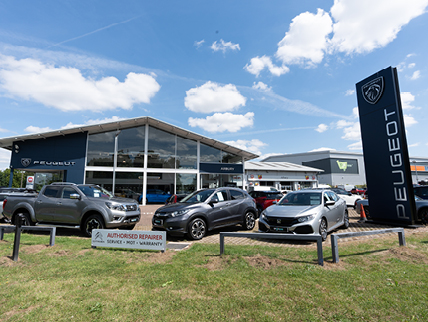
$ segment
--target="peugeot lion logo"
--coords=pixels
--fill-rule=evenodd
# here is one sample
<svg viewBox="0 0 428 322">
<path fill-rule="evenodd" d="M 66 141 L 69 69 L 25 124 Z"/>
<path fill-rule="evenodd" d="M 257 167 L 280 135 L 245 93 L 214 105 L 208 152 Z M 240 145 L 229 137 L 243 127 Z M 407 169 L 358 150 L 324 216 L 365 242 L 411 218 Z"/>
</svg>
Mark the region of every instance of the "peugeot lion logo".
<svg viewBox="0 0 428 322">
<path fill-rule="evenodd" d="M 383 78 L 382 76 L 373 80 L 362 86 L 362 94 L 364 98 L 368 103 L 372 104 L 376 104 L 382 95 L 384 90 L 384 83 Z"/>
<path fill-rule="evenodd" d="M 28 167 L 31 163 L 31 158 L 22 158 L 21 160 L 21 164 L 25 167 Z"/>
</svg>

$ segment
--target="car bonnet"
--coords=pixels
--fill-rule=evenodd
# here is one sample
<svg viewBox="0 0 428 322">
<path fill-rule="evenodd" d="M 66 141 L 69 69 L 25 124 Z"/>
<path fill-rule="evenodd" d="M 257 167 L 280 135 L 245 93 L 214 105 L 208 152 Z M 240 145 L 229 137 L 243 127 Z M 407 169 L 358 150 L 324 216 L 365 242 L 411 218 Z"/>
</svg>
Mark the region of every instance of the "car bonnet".
<svg viewBox="0 0 428 322">
<path fill-rule="evenodd" d="M 323 206 L 321 205 L 317 205 L 309 206 L 311 205 L 299 206 L 293 206 L 289 205 L 285 206 L 279 205 L 274 205 L 267 208 L 266 207 L 265 213 L 267 216 L 278 217 L 290 217 L 288 218 L 296 217 L 302 215 L 304 215 L 310 212 L 312 214 L 315 212 L 319 212 L 319 208 Z"/>
</svg>

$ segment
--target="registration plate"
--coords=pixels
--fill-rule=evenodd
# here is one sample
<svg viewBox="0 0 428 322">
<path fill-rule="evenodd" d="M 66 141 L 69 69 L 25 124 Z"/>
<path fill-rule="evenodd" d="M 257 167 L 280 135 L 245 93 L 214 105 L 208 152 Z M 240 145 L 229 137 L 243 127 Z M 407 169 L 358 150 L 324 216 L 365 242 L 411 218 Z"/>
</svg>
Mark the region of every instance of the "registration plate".
<svg viewBox="0 0 428 322">
<path fill-rule="evenodd" d="M 274 231 L 283 232 L 289 232 L 289 229 L 288 228 L 284 228 L 274 227 L 273 229 Z"/>
<path fill-rule="evenodd" d="M 163 225 L 163 220 L 159 219 L 155 219 L 154 222 L 156 225 Z"/>
</svg>

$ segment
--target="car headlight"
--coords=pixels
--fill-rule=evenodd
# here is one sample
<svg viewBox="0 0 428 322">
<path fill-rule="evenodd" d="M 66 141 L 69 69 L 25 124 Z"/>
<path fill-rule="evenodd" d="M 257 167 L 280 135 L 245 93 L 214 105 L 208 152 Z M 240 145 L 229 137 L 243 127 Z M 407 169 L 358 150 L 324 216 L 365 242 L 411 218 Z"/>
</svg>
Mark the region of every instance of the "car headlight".
<svg viewBox="0 0 428 322">
<path fill-rule="evenodd" d="M 262 219 L 267 220 L 267 217 L 265 211 L 262 211 L 261 215 L 260 215 Z"/>
<path fill-rule="evenodd" d="M 187 209 L 183 210 L 181 210 L 170 213 L 171 217 L 175 217 L 182 216 L 189 212 L 189 210 Z"/>
<path fill-rule="evenodd" d="M 126 211 L 125 205 L 124 207 L 123 205 L 109 202 L 106 202 L 106 206 L 110 209 L 113 210 L 122 211 Z"/>
<path fill-rule="evenodd" d="M 304 216 L 300 217 L 297 219 L 299 223 L 300 223 L 312 220 L 312 218 L 313 220 L 315 216 L 313 215 L 306 215 L 308 216 Z"/>
</svg>

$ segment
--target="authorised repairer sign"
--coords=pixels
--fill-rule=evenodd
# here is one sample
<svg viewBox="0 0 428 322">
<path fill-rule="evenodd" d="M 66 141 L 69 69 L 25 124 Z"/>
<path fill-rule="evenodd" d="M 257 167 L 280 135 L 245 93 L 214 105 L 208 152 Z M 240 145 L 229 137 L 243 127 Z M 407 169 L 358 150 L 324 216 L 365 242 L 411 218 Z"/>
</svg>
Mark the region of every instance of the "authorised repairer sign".
<svg viewBox="0 0 428 322">
<path fill-rule="evenodd" d="M 92 232 L 92 247 L 107 247 L 120 248 L 143 249 L 165 251 L 166 247 L 166 231 L 136 231 L 132 230 L 126 231 L 116 230 L 94 229 Z"/>
</svg>

